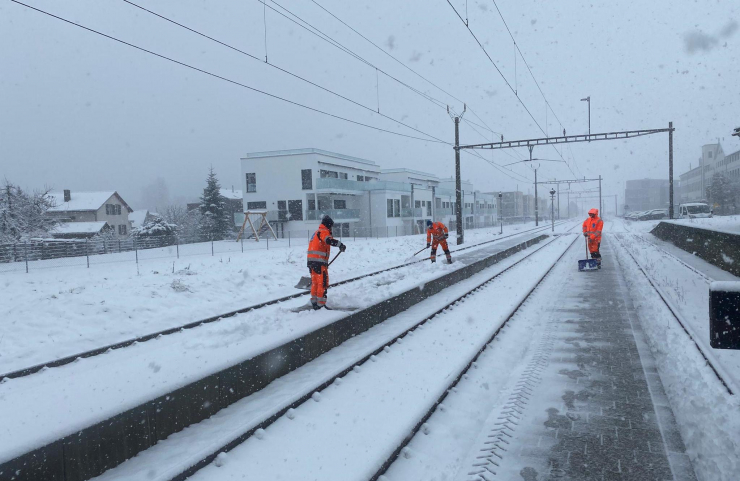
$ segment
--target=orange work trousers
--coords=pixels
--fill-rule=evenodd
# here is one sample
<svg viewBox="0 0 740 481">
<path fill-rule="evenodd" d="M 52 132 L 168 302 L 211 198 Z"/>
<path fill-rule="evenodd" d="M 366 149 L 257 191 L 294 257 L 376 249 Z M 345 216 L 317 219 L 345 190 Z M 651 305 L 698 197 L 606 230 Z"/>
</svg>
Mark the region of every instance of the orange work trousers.
<svg viewBox="0 0 740 481">
<path fill-rule="evenodd" d="M 312 282 L 311 289 L 311 302 L 316 303 L 320 306 L 324 306 L 326 305 L 329 282 L 328 269 L 327 265 L 321 264 L 312 264 L 309 268 Z"/>
<path fill-rule="evenodd" d="M 433 240 L 431 248 L 431 259 L 433 262 L 436 261 L 436 254 L 438 246 L 442 247 L 443 251 L 448 257 L 450 256 L 449 252 L 448 245 L 445 239 L 438 240 Z"/>
<path fill-rule="evenodd" d="M 589 237 L 588 242 L 588 247 L 589 251 L 591 254 L 592 258 L 601 258 L 599 250 L 600 246 L 600 239 L 590 239 Z"/>
</svg>

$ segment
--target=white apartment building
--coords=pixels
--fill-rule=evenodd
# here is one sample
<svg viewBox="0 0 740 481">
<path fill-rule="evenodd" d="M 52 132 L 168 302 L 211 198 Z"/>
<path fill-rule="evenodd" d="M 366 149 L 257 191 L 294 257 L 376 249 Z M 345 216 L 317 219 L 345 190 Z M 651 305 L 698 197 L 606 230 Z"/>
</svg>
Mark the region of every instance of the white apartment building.
<svg viewBox="0 0 740 481">
<path fill-rule="evenodd" d="M 441 179 L 431 174 L 402 168 L 381 170 L 376 162 L 318 149 L 309 148 L 291 150 L 249 153 L 241 161 L 244 211 L 267 209 L 269 221 L 277 225 L 277 232 L 312 231 L 324 215 L 330 215 L 335 221 L 335 234 L 346 236 L 390 236 L 424 232 L 427 220 L 441 221 L 454 229 L 454 212 L 455 192 L 453 179 Z M 463 188 L 465 206 L 464 214 L 467 227 L 492 225 L 496 218 L 496 197 L 475 191 L 471 183 L 465 182 Z"/>
</svg>

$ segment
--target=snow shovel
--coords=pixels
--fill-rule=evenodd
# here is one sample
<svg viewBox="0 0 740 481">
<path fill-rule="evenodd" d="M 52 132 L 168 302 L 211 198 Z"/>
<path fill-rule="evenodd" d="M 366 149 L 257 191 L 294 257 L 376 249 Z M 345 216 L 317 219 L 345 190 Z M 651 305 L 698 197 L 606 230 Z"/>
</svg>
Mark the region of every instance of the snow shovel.
<svg viewBox="0 0 740 481">
<path fill-rule="evenodd" d="M 587 258 L 584 260 L 578 260 L 578 271 L 584 271 L 597 270 L 598 268 L 597 259 L 592 259 L 588 258 L 589 254 L 588 247 L 588 239 L 585 235 Z"/>
<path fill-rule="evenodd" d="M 296 287 L 294 288 L 307 290 L 311 288 L 311 283 L 312 285 L 311 278 L 308 276 L 303 276 L 295 286 Z M 327 267 L 331 265 L 337 258 L 341 253 L 341 251 L 339 251 L 329 263 Z"/>
<path fill-rule="evenodd" d="M 412 261 L 415 256 L 421 252 L 427 249 L 427 247 L 423 247 L 423 248 L 416 252 L 411 256 L 405 260 L 405 262 L 409 262 Z"/>
</svg>

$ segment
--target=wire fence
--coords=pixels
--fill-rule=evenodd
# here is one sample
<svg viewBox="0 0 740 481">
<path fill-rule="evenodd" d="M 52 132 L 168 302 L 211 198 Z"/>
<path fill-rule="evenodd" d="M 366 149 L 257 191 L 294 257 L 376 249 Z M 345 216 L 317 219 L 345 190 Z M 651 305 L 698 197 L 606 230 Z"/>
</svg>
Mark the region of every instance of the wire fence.
<svg viewBox="0 0 740 481">
<path fill-rule="evenodd" d="M 277 240 L 268 232 L 260 234 L 259 241 L 249 238 L 203 241 L 202 237 L 196 238 L 187 238 L 175 235 L 118 238 L 98 237 L 87 239 L 37 239 L 11 244 L 0 244 L 0 272 L 29 272 L 33 270 L 74 266 L 84 268 L 96 265 L 112 263 L 138 263 L 150 260 L 208 255 L 213 256 L 307 245 L 315 229 L 285 231 L 276 229 Z M 371 227 L 350 227 L 346 224 L 333 226 L 333 235 L 345 243 L 385 238 L 424 234 L 427 228 L 416 225 L 407 225 Z M 487 228 L 499 225 L 489 222 L 466 226 L 466 229 Z M 518 220 L 502 221 L 503 225 L 522 223 Z M 451 238 L 456 230 L 453 222 L 450 228 Z"/>
</svg>

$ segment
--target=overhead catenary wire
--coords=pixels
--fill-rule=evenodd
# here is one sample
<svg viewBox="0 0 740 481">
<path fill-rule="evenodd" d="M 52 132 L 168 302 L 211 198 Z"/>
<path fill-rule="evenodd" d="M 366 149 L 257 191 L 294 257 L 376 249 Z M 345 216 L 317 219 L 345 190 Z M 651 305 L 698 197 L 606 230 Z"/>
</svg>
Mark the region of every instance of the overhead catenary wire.
<svg viewBox="0 0 740 481">
<path fill-rule="evenodd" d="M 391 54 L 354 28 L 336 15 L 320 4 L 315 0 L 311 0 L 315 5 L 369 43 L 384 54 L 396 62 L 415 75 L 458 102 L 467 105 L 467 109 L 482 123 L 485 125 L 488 130 L 494 132 L 476 112 L 472 108 L 469 102 L 465 102 L 422 75 Z"/>
<path fill-rule="evenodd" d="M 335 96 L 383 117 L 404 126 L 421 134 L 428 136 L 436 141 L 442 142 L 446 142 L 421 130 L 407 124 L 388 115 L 380 113 L 379 104 L 379 92 L 377 82 L 377 68 L 376 72 L 377 111 L 361 103 L 356 101 L 294 73 L 265 60 L 265 64 L 280 71 L 320 89 Z M 233 46 L 172 19 L 135 3 L 130 0 L 122 0 L 123 2 L 191 32 L 255 60 L 261 61 L 259 58 L 239 48 Z"/>
<path fill-rule="evenodd" d="M 491 64 L 492 64 L 507 86 L 514 94 L 520 104 L 524 109 L 543 134 L 548 135 L 542 127 L 522 99 L 517 94 L 516 90 L 506 78 L 493 60 L 488 52 L 470 27 L 465 21 L 450 0 L 447 0 L 447 2 L 464 25 L 486 56 Z M 565 160 L 555 146 L 553 144 L 553 147 L 558 154 Z M 566 161 L 566 164 L 573 175 L 576 175 L 572 170 Z"/>
<path fill-rule="evenodd" d="M 18 0 L 9 0 L 12 2 L 84 30 L 109 39 L 132 48 L 178 65 L 188 68 L 206 75 L 272 98 L 333 118 L 357 125 L 398 136 L 409 138 L 426 142 L 441 143 L 451 145 L 451 143 L 435 138 L 428 134 L 433 140 L 392 131 L 350 119 L 276 95 L 256 88 L 240 82 L 214 73 L 164 55 L 104 33 L 41 9 L 24 3 Z"/>
<path fill-rule="evenodd" d="M 552 107 L 540 85 L 533 73 L 531 68 L 519 46 L 504 17 L 495 0 L 492 1 L 504 25 L 511 38 L 515 48 L 521 57 L 535 84 L 546 104 L 555 117 L 561 129 L 565 129 L 563 124 Z M 580 171 L 572 151 L 569 147 L 576 169 Z M 516 74 L 516 51 L 515 53 L 515 76 Z"/>
</svg>

